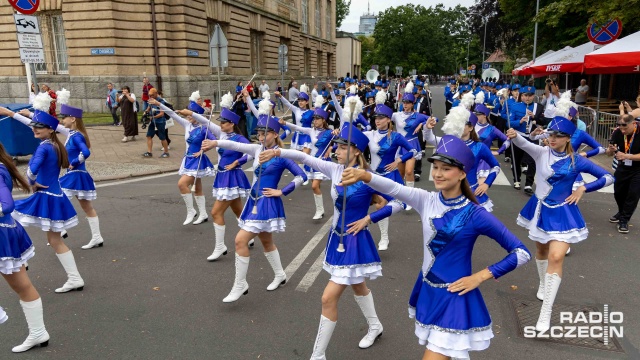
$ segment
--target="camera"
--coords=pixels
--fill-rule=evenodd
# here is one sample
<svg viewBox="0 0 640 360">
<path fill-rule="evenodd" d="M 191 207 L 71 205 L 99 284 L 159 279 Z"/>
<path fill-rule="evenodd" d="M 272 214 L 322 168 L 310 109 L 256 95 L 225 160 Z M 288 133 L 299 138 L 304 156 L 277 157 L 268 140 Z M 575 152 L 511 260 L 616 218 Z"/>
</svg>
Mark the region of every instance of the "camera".
<svg viewBox="0 0 640 360">
<path fill-rule="evenodd" d="M 552 83 L 552 79 L 548 78 L 544 81 L 547 83 Z"/>
<path fill-rule="evenodd" d="M 151 117 L 150 113 L 146 112 L 145 112 L 142 117 L 141 119 L 142 125 L 142 129 L 146 129 L 148 125 L 151 121 Z"/>
<path fill-rule="evenodd" d="M 123 90 L 118 90 L 117 92 L 118 94 L 122 94 L 123 92 Z"/>
</svg>

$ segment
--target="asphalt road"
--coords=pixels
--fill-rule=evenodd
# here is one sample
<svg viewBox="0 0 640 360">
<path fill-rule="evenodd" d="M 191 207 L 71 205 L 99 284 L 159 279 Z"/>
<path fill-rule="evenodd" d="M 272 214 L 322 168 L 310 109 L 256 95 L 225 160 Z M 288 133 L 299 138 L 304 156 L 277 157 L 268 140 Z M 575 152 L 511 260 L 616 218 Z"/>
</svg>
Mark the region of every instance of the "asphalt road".
<svg viewBox="0 0 640 360">
<path fill-rule="evenodd" d="M 52 291 L 64 283 L 66 275 L 41 231 L 28 228 L 36 247 L 36 256 L 30 263 L 29 275 L 43 298 L 46 325 L 51 337 L 50 346 L 20 355 L 12 355 L 9 349 L 25 340 L 27 329 L 16 295 L 4 284 L 0 284 L 0 303 L 11 317 L 0 329 L 0 358 L 51 359 L 306 359 L 310 357 L 320 317 L 320 296 L 330 276 L 318 267 L 326 241 L 330 213 L 319 221 L 311 221 L 314 211 L 310 186 L 300 188 L 286 198 L 287 232 L 274 236 L 290 281 L 277 291 L 266 292 L 273 274 L 259 244 L 253 249 L 248 276 L 250 292 L 235 303 L 223 305 L 222 300 L 231 288 L 234 276 L 234 255 L 232 251 L 213 264 L 205 260 L 213 249 L 214 237 L 212 221 L 196 226 L 181 226 L 186 211 L 177 190 L 177 175 L 167 175 L 99 185 L 96 207 L 100 216 L 105 247 L 86 251 L 79 248 L 89 240 L 89 227 L 82 215 L 79 226 L 71 230 L 67 243 L 73 250 L 86 286 L 83 292 L 56 294 Z M 493 319 L 494 338 L 488 350 L 470 355 L 475 359 L 640 359 L 637 348 L 640 343 L 638 258 L 640 254 L 638 217 L 632 220 L 630 234 L 620 235 L 607 220 L 615 206 L 611 192 L 585 194 L 580 206 L 590 230 L 590 239 L 572 247 L 572 253 L 565 262 L 563 281 L 557 299 L 558 304 L 594 306 L 600 310 L 607 303 L 612 311 L 624 312 L 624 336 L 619 341 L 625 353 L 596 350 L 521 337 L 511 299 L 534 299 L 538 284 L 537 270 L 533 261 L 498 280 L 486 282 L 480 287 Z M 328 359 L 420 359 L 424 351 L 413 334 L 414 325 L 407 315 L 407 300 L 422 263 L 422 236 L 419 216 L 414 211 L 400 213 L 390 220 L 390 250 L 381 253 L 384 276 L 368 283 L 373 292 L 378 314 L 385 329 L 382 338 L 369 350 L 360 350 L 357 345 L 368 327 L 349 289 L 339 303 L 339 320 L 327 353 Z M 515 218 L 529 197 L 509 186 L 509 174 L 490 189 L 496 215 L 534 252 L 535 246 L 524 230 L 516 225 Z M 479 270 L 501 259 L 506 254 L 494 241 L 480 237 L 474 250 L 474 269 Z M 226 215 L 227 229 L 226 244 L 231 250 L 237 227 L 230 212 Z M 443 116 L 442 87 L 434 89 L 436 113 Z M 433 190 L 426 167 L 420 187 Z M 213 204 L 209 191 L 213 180 L 207 178 L 204 182 L 209 207 Z M 328 185 L 324 183 L 325 209 L 331 209 Z M 373 237 L 379 238 L 378 226 L 372 226 Z M 292 180 L 290 173 L 281 184 Z"/>
</svg>

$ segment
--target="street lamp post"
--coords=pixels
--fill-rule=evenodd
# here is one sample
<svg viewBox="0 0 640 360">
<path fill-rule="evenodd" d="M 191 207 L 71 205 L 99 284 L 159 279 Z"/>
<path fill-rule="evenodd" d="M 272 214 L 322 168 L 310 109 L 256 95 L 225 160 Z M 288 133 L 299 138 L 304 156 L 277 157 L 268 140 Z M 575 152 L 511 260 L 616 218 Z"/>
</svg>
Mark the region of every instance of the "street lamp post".
<svg viewBox="0 0 640 360">
<path fill-rule="evenodd" d="M 483 17 L 485 23 L 484 30 L 484 34 L 483 51 L 483 63 L 485 62 L 486 58 L 486 33 L 487 29 L 488 17 Z"/>
<path fill-rule="evenodd" d="M 466 70 L 468 73 L 469 69 L 469 55 L 470 41 L 470 37 L 468 40 L 468 45 L 466 61 L 467 63 Z M 468 74 L 467 75 L 468 77 Z"/>
</svg>

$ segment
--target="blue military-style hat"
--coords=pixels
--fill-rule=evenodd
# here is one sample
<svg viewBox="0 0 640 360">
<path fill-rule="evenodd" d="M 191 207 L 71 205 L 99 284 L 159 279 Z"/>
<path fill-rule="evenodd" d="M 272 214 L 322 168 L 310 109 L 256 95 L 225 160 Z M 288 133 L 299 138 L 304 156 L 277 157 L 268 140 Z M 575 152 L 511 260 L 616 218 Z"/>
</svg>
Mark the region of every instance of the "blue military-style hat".
<svg viewBox="0 0 640 360">
<path fill-rule="evenodd" d="M 272 131 L 276 133 L 276 134 L 280 132 L 281 127 L 279 123 L 279 119 L 276 117 L 263 114 L 258 117 L 258 122 L 256 128 L 257 130 L 268 131 Z"/>
<path fill-rule="evenodd" d="M 188 110 L 190 110 L 196 113 L 201 115 L 205 112 L 204 108 L 199 105 L 194 101 L 190 101 L 189 105 L 188 106 Z"/>
<path fill-rule="evenodd" d="M 432 156 L 428 158 L 428 161 L 432 163 L 435 161 L 441 161 L 447 164 L 458 167 L 466 172 L 470 171 L 473 167 L 475 163 L 475 158 L 473 153 L 469 147 L 460 139 L 452 135 L 444 135 L 441 139 L 436 148 L 436 152 Z"/>
<path fill-rule="evenodd" d="M 347 88 L 346 87 L 345 82 L 342 82 L 338 84 L 338 88 L 343 89 Z"/>
<path fill-rule="evenodd" d="M 325 120 L 327 120 L 329 116 L 329 114 L 324 110 L 320 108 L 315 108 L 317 109 L 314 109 L 313 117 L 316 118 L 321 118 Z"/>
<path fill-rule="evenodd" d="M 560 116 L 555 116 L 547 128 L 548 133 L 564 136 L 571 137 L 577 129 L 576 125 L 574 125 L 572 121 Z"/>
<path fill-rule="evenodd" d="M 520 91 L 521 88 L 520 84 L 513 84 L 512 86 L 511 84 L 510 90 L 515 90 Z"/>
<path fill-rule="evenodd" d="M 55 117 L 44 111 L 36 109 L 34 111 L 34 115 L 32 119 L 32 126 L 36 128 L 50 128 L 56 130 L 59 124 L 59 120 Z"/>
<path fill-rule="evenodd" d="M 375 117 L 384 117 L 391 118 L 393 114 L 393 110 L 387 106 L 383 104 L 377 104 L 375 108 Z"/>
<path fill-rule="evenodd" d="M 375 96 L 375 92 L 373 91 L 368 92 L 366 93 L 366 97 L 367 99 L 370 98 L 374 98 Z"/>
<path fill-rule="evenodd" d="M 223 107 L 220 114 L 220 120 L 222 121 L 226 121 L 231 122 L 237 125 L 240 119 L 240 116 L 234 112 L 228 109 Z"/>
<path fill-rule="evenodd" d="M 473 112 L 485 114 L 484 115 L 489 117 L 490 109 L 488 108 L 483 104 L 476 104 Z"/>
<path fill-rule="evenodd" d="M 382 85 L 381 85 L 383 89 L 384 89 L 388 88 L 389 84 L 387 82 L 383 82 Z"/>
<path fill-rule="evenodd" d="M 521 93 L 526 93 L 535 94 L 536 90 L 536 88 L 532 86 L 523 86 L 525 87 L 521 87 L 520 90 Z"/>
<path fill-rule="evenodd" d="M 338 137 L 334 141 L 335 143 L 349 145 L 349 128 L 351 128 L 351 145 L 355 146 L 359 151 L 364 152 L 367 147 L 369 142 L 369 138 L 364 134 L 355 126 L 351 122 L 347 122 L 342 128 Z"/>
</svg>

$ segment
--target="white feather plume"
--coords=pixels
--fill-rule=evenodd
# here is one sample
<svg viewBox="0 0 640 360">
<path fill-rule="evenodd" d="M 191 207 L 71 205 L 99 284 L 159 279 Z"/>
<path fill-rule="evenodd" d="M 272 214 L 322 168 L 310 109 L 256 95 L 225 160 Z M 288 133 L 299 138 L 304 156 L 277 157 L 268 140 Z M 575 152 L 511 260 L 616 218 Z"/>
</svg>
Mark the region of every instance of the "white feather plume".
<svg viewBox="0 0 640 360">
<path fill-rule="evenodd" d="M 414 83 L 410 81 L 410 82 L 407 83 L 405 87 L 405 93 L 412 93 L 414 88 Z"/>
<path fill-rule="evenodd" d="M 70 92 L 64 88 L 62 88 L 62 89 L 56 92 L 57 97 L 57 101 L 56 102 L 61 105 L 64 104 L 69 104 L 70 94 Z"/>
<path fill-rule="evenodd" d="M 309 88 L 306 84 L 302 84 L 300 87 L 300 92 L 304 93 L 309 94 Z"/>
<path fill-rule="evenodd" d="M 478 104 L 484 104 L 485 100 L 485 95 L 483 91 L 480 91 L 475 97 L 475 103 Z"/>
<path fill-rule="evenodd" d="M 505 98 L 508 91 L 509 90 L 505 88 L 500 90 L 497 93 L 498 96 Z"/>
<path fill-rule="evenodd" d="M 353 94 L 357 94 L 357 86 L 355 85 L 350 85 L 348 89 L 348 93 Z"/>
<path fill-rule="evenodd" d="M 270 115 L 271 113 L 272 104 L 269 98 L 265 98 L 259 102 L 258 107 L 258 113 L 261 115 Z"/>
<path fill-rule="evenodd" d="M 51 101 L 53 100 L 49 95 L 48 93 L 38 93 L 35 98 L 33 104 L 33 108 L 36 110 L 47 112 L 49 111 Z"/>
<path fill-rule="evenodd" d="M 319 94 L 316 98 L 314 105 L 315 108 L 321 108 L 323 105 L 325 101 L 324 97 L 320 95 Z"/>
<path fill-rule="evenodd" d="M 192 93 L 189 99 L 191 101 L 195 102 L 199 99 L 201 99 L 201 97 L 199 91 L 200 90 L 197 90 Z"/>
<path fill-rule="evenodd" d="M 465 126 L 469 120 L 470 116 L 470 112 L 462 106 L 458 106 L 451 109 L 450 113 L 446 116 L 444 120 L 444 124 L 441 130 L 446 134 L 455 136 L 459 138 L 461 137 L 464 131 Z"/>
<path fill-rule="evenodd" d="M 353 120 L 362 112 L 363 104 L 361 100 L 356 96 L 346 98 L 341 119 L 342 118 L 346 121 L 350 122 L 353 116 Z M 352 115 L 351 111 L 351 107 L 354 103 L 354 111 Z"/>
<path fill-rule="evenodd" d="M 475 96 L 470 92 L 464 94 L 462 98 L 459 106 L 462 106 L 468 110 L 474 105 L 475 100 Z"/>
<path fill-rule="evenodd" d="M 384 104 L 386 101 L 386 92 L 382 91 L 378 91 L 376 94 L 375 99 L 375 103 L 378 104 Z"/>
<path fill-rule="evenodd" d="M 270 99 L 270 93 L 268 91 L 264 91 L 262 95 L 262 98 L 265 99 Z"/>
<path fill-rule="evenodd" d="M 561 116 L 568 119 L 570 109 L 573 108 L 577 109 L 577 104 L 571 101 L 571 91 L 566 91 L 568 92 L 563 93 L 558 101 L 555 106 L 555 111 L 554 116 Z"/>
<path fill-rule="evenodd" d="M 223 96 L 220 103 L 221 108 L 227 108 L 227 109 L 231 108 L 231 107 L 233 103 L 233 96 L 229 91 L 227 94 L 223 95 Z"/>
</svg>

